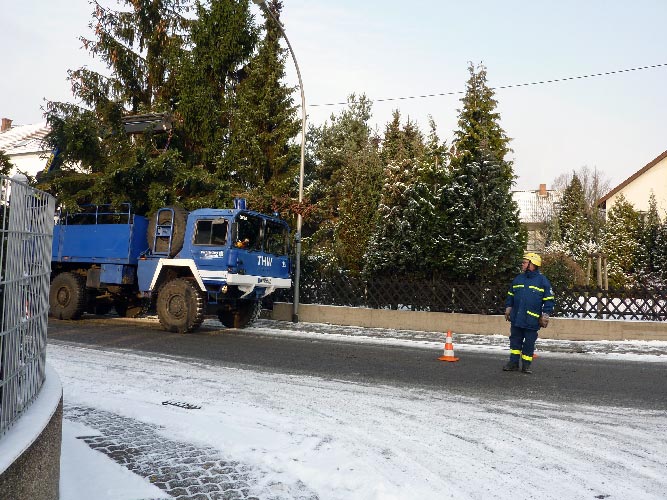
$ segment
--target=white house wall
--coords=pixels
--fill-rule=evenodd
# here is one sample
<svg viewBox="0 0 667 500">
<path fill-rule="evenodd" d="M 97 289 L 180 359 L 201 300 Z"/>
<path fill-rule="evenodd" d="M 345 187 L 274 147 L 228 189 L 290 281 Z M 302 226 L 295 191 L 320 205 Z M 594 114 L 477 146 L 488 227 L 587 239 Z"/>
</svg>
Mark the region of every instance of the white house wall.
<svg viewBox="0 0 667 500">
<path fill-rule="evenodd" d="M 18 173 L 22 173 L 34 177 L 39 172 L 43 171 L 46 166 L 47 160 L 44 156 L 46 152 L 42 153 L 33 153 L 21 155 L 12 155 L 10 159 L 14 166 L 10 174 L 10 177 Z"/>
<path fill-rule="evenodd" d="M 663 221 L 667 215 L 667 158 L 665 158 L 651 168 L 635 179 L 609 198 L 606 202 L 606 209 L 608 214 L 610 209 L 616 202 L 621 192 L 628 202 L 632 203 L 635 209 L 641 211 L 647 211 L 649 207 L 649 198 L 652 191 L 655 195 L 659 214 Z"/>
</svg>

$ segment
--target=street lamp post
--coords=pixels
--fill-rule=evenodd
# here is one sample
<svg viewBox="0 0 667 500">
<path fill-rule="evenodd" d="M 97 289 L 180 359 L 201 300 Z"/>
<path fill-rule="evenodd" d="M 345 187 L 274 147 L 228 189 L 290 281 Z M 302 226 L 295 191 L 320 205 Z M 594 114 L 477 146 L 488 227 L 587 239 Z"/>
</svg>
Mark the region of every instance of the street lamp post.
<svg viewBox="0 0 667 500">
<path fill-rule="evenodd" d="M 300 69 L 291 44 L 280 21 L 275 16 L 264 0 L 253 0 L 253 2 L 263 8 L 275 22 L 279 28 L 286 42 L 295 65 L 299 83 L 301 98 L 302 123 L 301 140 L 300 165 L 299 182 L 299 192 L 298 196 L 299 206 L 299 212 L 297 215 L 297 225 L 295 237 L 296 251 L 296 259 L 292 321 L 296 323 L 298 319 L 299 296 L 300 274 L 301 241 L 302 217 L 300 211 L 303 198 L 304 171 L 305 157 L 306 115 L 305 97 L 303 84 Z"/>
</svg>

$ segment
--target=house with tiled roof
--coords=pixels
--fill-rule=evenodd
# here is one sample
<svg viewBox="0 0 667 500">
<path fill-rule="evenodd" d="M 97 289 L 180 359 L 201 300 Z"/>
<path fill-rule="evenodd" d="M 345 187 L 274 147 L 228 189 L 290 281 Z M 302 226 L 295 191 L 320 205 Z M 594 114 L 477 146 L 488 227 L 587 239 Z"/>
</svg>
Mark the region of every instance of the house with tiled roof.
<svg viewBox="0 0 667 500">
<path fill-rule="evenodd" d="M 667 215 L 667 151 L 665 151 L 629 177 L 613 189 L 598 201 L 598 207 L 608 211 L 622 194 L 626 200 L 632 204 L 636 210 L 646 212 L 649 207 L 649 200 L 652 192 L 655 196 L 659 215 L 663 221 Z"/>
<path fill-rule="evenodd" d="M 545 246 L 547 233 L 547 225 L 553 216 L 562 197 L 562 191 L 554 190 L 547 190 L 546 185 L 541 183 L 538 190 L 529 190 L 513 191 L 512 195 L 519 208 L 519 214 L 521 223 L 526 227 L 528 236 L 526 247 L 526 251 L 542 252 Z"/>
<path fill-rule="evenodd" d="M 36 124 L 12 126 L 12 120 L 6 118 L 2 118 L 2 124 L 0 128 L 0 150 L 4 151 L 9 157 L 14 166 L 10 176 L 20 173 L 34 177 L 39 172 L 44 170 L 51 152 L 45 148 L 43 141 L 49 129 L 45 121 Z"/>
</svg>

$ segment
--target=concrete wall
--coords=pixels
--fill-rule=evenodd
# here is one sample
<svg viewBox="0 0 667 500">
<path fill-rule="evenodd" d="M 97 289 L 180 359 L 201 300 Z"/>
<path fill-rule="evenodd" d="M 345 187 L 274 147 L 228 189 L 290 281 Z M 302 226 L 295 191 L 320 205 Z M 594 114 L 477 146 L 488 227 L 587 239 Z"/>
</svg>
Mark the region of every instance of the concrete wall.
<svg viewBox="0 0 667 500">
<path fill-rule="evenodd" d="M 450 329 L 453 333 L 491 335 L 494 334 L 509 335 L 509 326 L 503 316 L 429 312 L 400 311 L 304 304 L 299 304 L 299 321 L 307 322 L 376 328 L 386 328 L 423 331 L 445 332 Z M 652 322 L 551 318 L 548 328 L 539 330 L 541 339 L 585 340 L 660 340 L 667 341 L 667 323 Z M 272 318 L 277 320 L 292 321 L 292 303 L 275 303 Z"/>
<path fill-rule="evenodd" d="M 0 500 L 59 500 L 61 443 L 62 437 L 62 386 L 56 373 L 47 366 L 47 377 L 37 398 L 0 440 Z"/>
</svg>

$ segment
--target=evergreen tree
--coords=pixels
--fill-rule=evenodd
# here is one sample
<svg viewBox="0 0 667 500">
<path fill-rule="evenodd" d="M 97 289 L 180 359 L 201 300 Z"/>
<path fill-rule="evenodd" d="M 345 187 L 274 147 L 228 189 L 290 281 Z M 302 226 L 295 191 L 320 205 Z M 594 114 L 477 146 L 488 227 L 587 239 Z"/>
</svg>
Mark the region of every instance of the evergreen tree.
<svg viewBox="0 0 667 500">
<path fill-rule="evenodd" d="M 652 191 L 649 200 L 649 208 L 642 218 L 639 231 L 639 239 L 638 252 L 636 258 L 638 277 L 644 282 L 648 284 L 655 283 L 658 276 L 659 269 L 658 264 L 658 257 L 660 253 L 660 249 L 658 246 L 658 234 L 660 230 L 660 219 L 657 208 L 657 202 L 654 194 Z"/>
<path fill-rule="evenodd" d="M 518 207 L 511 196 L 511 183 L 506 179 L 507 165 L 490 155 L 487 159 L 462 163 L 453 170 L 452 179 L 443 194 L 447 207 L 449 229 L 447 236 L 450 242 L 453 276 L 462 279 L 494 279 L 507 278 L 515 269 L 525 243 L 525 234 L 520 225 Z"/>
<path fill-rule="evenodd" d="M 628 285 L 632 283 L 631 275 L 634 271 L 635 261 L 640 244 L 639 239 L 639 214 L 621 193 L 608 213 L 605 227 L 603 249 L 608 261 L 608 277 L 610 286 L 615 287 Z"/>
<path fill-rule="evenodd" d="M 658 228 L 656 236 L 654 254 L 653 253 L 657 278 L 655 284 L 658 286 L 664 286 L 667 282 L 667 219 L 658 226 Z"/>
<path fill-rule="evenodd" d="M 423 153 L 423 146 L 415 143 L 423 138 L 416 126 L 408 120 L 405 126 L 401 126 L 400 111 L 394 110 L 391 121 L 386 125 L 380 155 L 383 165 L 383 182 L 375 227 L 366 250 L 364 270 L 368 275 L 388 275 L 407 272 L 416 259 L 414 255 L 415 221 L 418 209 L 413 196 L 413 186 L 418 180 L 417 172 L 419 159 L 415 152 Z"/>
<path fill-rule="evenodd" d="M 246 0 L 216 0 L 212 2 L 181 0 L 159 0 L 152 2 L 121 0 L 122 10 L 111 10 L 95 4 L 95 40 L 82 40 L 93 56 L 101 58 L 109 70 L 108 77 L 84 68 L 70 72 L 74 95 L 85 107 L 62 103 L 48 103 L 47 118 L 52 129 L 47 142 L 61 151 L 62 168 L 43 177 L 40 187 L 57 195 L 62 204 L 131 201 L 138 211 L 149 211 L 163 205 L 180 204 L 188 208 L 228 205 L 234 195 L 250 196 L 258 209 L 284 208 L 282 201 L 295 191 L 295 168 L 299 162 L 289 142 L 299 130 L 289 90 L 281 84 L 285 58 L 278 43 L 277 28 L 267 20 L 266 36 L 257 50 L 258 32 Z M 137 114 L 156 114 L 170 124 L 168 134 L 158 128 L 130 136 L 125 132 L 124 119 Z M 270 7 L 279 15 L 280 1 L 274 0 Z"/>
<path fill-rule="evenodd" d="M 437 132 L 437 127 L 433 117 L 429 115 L 429 132 L 426 139 L 424 150 L 424 158 L 427 164 L 431 165 L 436 169 L 442 166 L 443 167 L 448 168 L 449 164 L 449 154 L 446 143 L 441 141 Z"/>
<path fill-rule="evenodd" d="M 487 75 L 486 68 L 481 64 L 476 67 L 470 62 L 468 69 L 470 76 L 466 84 L 466 94 L 461 100 L 463 107 L 459 109 L 458 128 L 454 133 L 454 145 L 456 153 L 452 159 L 453 167 L 475 161 L 479 163 L 482 158 L 491 159 L 501 162 L 504 169 L 503 174 L 509 182 L 513 182 L 514 178 L 511 162 L 506 160 L 506 156 L 511 150 L 509 146 L 510 139 L 500 125 L 500 114 L 496 111 L 497 103 L 494 97 L 494 90 L 487 85 Z"/>
<path fill-rule="evenodd" d="M 406 124 L 401 127 L 401 115 L 399 110 L 394 110 L 392 114 L 392 119 L 386 126 L 382 143 L 381 158 L 384 165 L 388 165 L 393 162 L 399 162 L 408 159 L 419 158 L 423 156 L 425 152 L 424 139 L 422 134 L 417 125 L 408 118 Z"/>
<path fill-rule="evenodd" d="M 583 190 L 585 202 L 585 214 L 590 223 L 591 231 L 591 241 L 598 242 L 601 240 L 601 236 L 604 223 L 604 212 L 598 208 L 597 204 L 599 199 L 610 190 L 610 181 L 604 174 L 596 169 L 591 170 L 588 166 L 583 166 L 577 170 L 569 173 L 559 175 L 554 181 L 553 185 L 555 190 L 563 190 L 572 182 L 573 176 L 577 176 Z"/>
<path fill-rule="evenodd" d="M 386 276 L 417 271 L 416 267 L 419 263 L 415 250 L 414 241 L 418 230 L 417 226 L 420 219 L 419 207 L 413 196 L 414 190 L 413 186 L 417 179 L 417 160 L 407 159 L 399 162 L 393 162 L 385 166 L 383 176 L 384 182 L 378 210 L 376 226 L 369 242 L 365 257 L 365 272 L 370 275 L 382 275 Z"/>
<path fill-rule="evenodd" d="M 371 141 L 361 150 L 352 157 L 348 168 L 343 171 L 340 181 L 340 194 L 339 217 L 334 227 L 333 248 L 336 259 L 342 268 L 357 274 L 361 272 L 364 263 L 363 259 L 368 247 L 369 241 L 376 223 L 377 210 L 380 200 L 382 169 L 376 145 Z"/>
<path fill-rule="evenodd" d="M 282 83 L 285 75 L 286 51 L 280 47 L 281 31 L 271 16 L 265 12 L 265 35 L 257 51 L 246 68 L 247 76 L 238 84 L 232 140 L 233 157 L 237 158 L 234 170 L 235 184 L 247 190 L 253 208 L 264 211 L 279 210 L 286 213 L 289 200 L 286 195 L 296 191 L 299 166 L 299 152 L 297 147 L 289 142 L 301 131 L 301 123 L 297 118 L 292 96 L 293 89 Z M 279 0 L 271 0 L 267 7 L 279 21 L 282 4 Z"/>
<path fill-rule="evenodd" d="M 451 181 L 444 191 L 441 199 L 446 215 L 445 235 L 450 243 L 450 250 L 447 255 L 452 262 L 451 273 L 455 278 L 504 278 L 513 271 L 524 247 L 525 234 L 520 225 L 518 207 L 512 198 L 511 190 L 514 179 L 512 163 L 505 158 L 509 150 L 509 139 L 499 123 L 500 118 L 493 90 L 486 84 L 486 68 L 481 65 L 476 68 L 471 64 L 469 68 L 470 76 L 466 86 L 466 94 L 461 100 L 463 105 L 459 112 L 458 128 L 455 133 L 454 146 L 455 152 L 451 160 Z"/>
<path fill-rule="evenodd" d="M 367 274 L 391 275 L 397 273 L 417 274 L 423 276 L 429 276 L 442 270 L 448 262 L 448 255 L 442 243 L 447 240 L 439 229 L 444 226 L 442 209 L 439 202 L 442 198 L 442 192 L 447 182 L 445 145 L 440 143 L 434 121 L 430 120 L 431 127 L 428 142 L 424 144 L 423 136 L 416 125 L 408 120 L 404 127 L 400 127 L 400 114 L 395 112 L 392 120 L 386 126 L 382 155 L 388 163 L 384 170 L 384 182 L 376 226 L 365 257 L 365 270 Z"/>
<path fill-rule="evenodd" d="M 209 3 L 197 2 L 196 19 L 192 21 L 189 32 L 190 49 L 179 59 L 178 86 L 179 92 L 174 114 L 183 128 L 177 145 L 184 155 L 190 169 L 203 173 L 196 202 L 212 206 L 229 203 L 232 192 L 242 194 L 245 186 L 237 186 L 234 175 L 238 167 L 236 153 L 230 145 L 234 137 L 235 117 L 237 103 L 236 94 L 238 86 L 246 74 L 246 68 L 258 40 L 258 36 L 247 2 L 243 0 L 219 0 Z M 211 184 L 207 189 L 202 184 L 207 181 Z"/>
<path fill-rule="evenodd" d="M 162 156 L 157 153 L 166 147 L 166 134 L 146 134 L 132 140 L 126 135 L 121 119 L 126 114 L 168 111 L 175 97 L 174 90 L 176 83 L 174 56 L 181 51 L 188 24 L 184 14 L 189 6 L 188 1 L 178 0 L 140 3 L 125 1 L 129 9 L 123 11 L 106 8 L 95 2 L 92 24 L 95 28 L 96 40 L 80 39 L 93 57 L 99 57 L 112 72 L 109 77 L 85 68 L 68 72 L 74 96 L 83 103 L 84 108 L 65 103 L 49 102 L 47 106 L 47 121 L 52 129 L 46 140 L 50 147 L 59 149 L 63 167 L 43 177 L 40 187 L 56 194 L 64 206 L 78 203 L 131 201 L 139 208 L 147 209 L 158 198 L 168 203 L 176 195 L 167 188 L 181 172 L 187 172 L 178 153 L 170 150 Z M 123 194 L 117 187 L 123 185 Z"/>
<path fill-rule="evenodd" d="M 6 176 L 10 174 L 12 167 L 13 169 L 13 164 L 8 156 L 5 151 L 0 149 L 0 175 L 4 175 Z"/>
<path fill-rule="evenodd" d="M 343 171 L 349 167 L 353 156 L 368 147 L 370 143 L 375 142 L 369 123 L 371 116 L 371 103 L 365 95 L 357 96 L 353 94 L 348 97 L 348 107 L 343 109 L 338 116 L 332 114 L 329 120 L 319 127 L 311 127 L 309 131 L 309 157 L 313 164 L 309 170 L 308 179 L 308 193 L 312 203 L 316 204 L 320 215 L 319 220 L 334 219 L 338 216 L 338 210 L 340 198 L 338 191 L 339 181 Z"/>
<path fill-rule="evenodd" d="M 589 256 L 591 252 L 592 232 L 591 226 L 589 220 L 586 216 L 587 211 L 586 202 L 582 185 L 577 175 L 574 174 L 570 183 L 564 191 L 558 215 L 558 224 L 561 234 L 561 241 L 568 254 L 583 268 L 586 269 Z"/>
<path fill-rule="evenodd" d="M 382 167 L 379 157 L 377 141 L 370 128 L 371 104 L 364 94 L 358 97 L 353 94 L 348 99 L 348 106 L 338 115 L 333 115 L 321 127 L 311 127 L 309 134 L 309 159 L 312 163 L 309 169 L 307 193 L 312 204 L 310 215 L 304 222 L 304 251 L 309 257 L 309 261 L 316 262 L 320 273 L 325 268 L 358 272 L 361 264 L 361 257 L 366 249 L 368 240 L 374 227 L 382 180 Z"/>
</svg>

